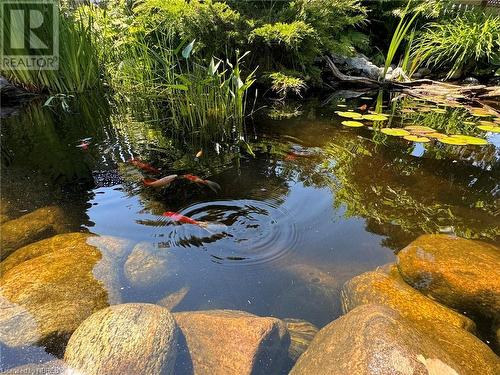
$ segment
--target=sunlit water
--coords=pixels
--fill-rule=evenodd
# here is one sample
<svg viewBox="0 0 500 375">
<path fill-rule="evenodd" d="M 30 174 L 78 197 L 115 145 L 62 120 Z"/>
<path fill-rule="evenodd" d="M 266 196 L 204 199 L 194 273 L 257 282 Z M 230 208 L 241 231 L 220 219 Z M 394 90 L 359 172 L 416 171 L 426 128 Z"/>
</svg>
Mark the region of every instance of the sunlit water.
<svg viewBox="0 0 500 375">
<path fill-rule="evenodd" d="M 499 135 L 485 134 L 490 144 L 483 146 L 449 146 L 436 143 L 418 144 L 378 134 L 367 128 L 344 128 L 333 111 L 356 108 L 363 103 L 374 103 L 375 99 L 334 100 L 322 106 L 316 100 L 293 109 L 302 112 L 300 116 L 285 120 L 270 120 L 264 109 L 247 128 L 247 137 L 256 157 L 243 151 L 211 144 L 202 147 L 180 141 L 169 132 L 152 109 L 112 108 L 103 104 L 103 97 L 96 94 L 73 106 L 73 114 L 35 102 L 2 122 L 2 196 L 12 209 L 9 215 L 16 217 L 48 204 L 57 204 L 65 208 L 74 230 L 123 237 L 135 243 L 145 242 L 170 255 L 172 272 L 148 288 L 134 288 L 122 277 L 121 290 L 124 302 L 137 301 L 153 303 L 180 289 L 188 292 L 173 311 L 208 309 L 238 309 L 264 316 L 306 319 L 321 327 L 341 315 L 338 289 L 348 278 L 395 260 L 395 252 L 423 233 L 453 232 L 461 236 L 498 242 L 498 219 Z M 127 162 L 132 156 L 161 169 L 161 175 L 191 173 L 218 183 L 222 188 L 218 195 L 205 186 L 178 180 L 162 190 L 143 185 L 143 177 L 159 177 L 141 171 Z M 43 357 L 37 350 L 26 348 L 20 351 L 4 351 L 2 363 L 8 367 Z M 166 211 L 177 212 L 207 225 L 181 224 L 161 215 Z M 88 149 L 78 147 L 84 138 L 90 138 Z M 203 154 L 200 158 L 194 157 L 201 147 Z M 400 116 L 390 119 L 400 123 Z M 449 115 L 460 109 L 449 109 Z"/>
</svg>

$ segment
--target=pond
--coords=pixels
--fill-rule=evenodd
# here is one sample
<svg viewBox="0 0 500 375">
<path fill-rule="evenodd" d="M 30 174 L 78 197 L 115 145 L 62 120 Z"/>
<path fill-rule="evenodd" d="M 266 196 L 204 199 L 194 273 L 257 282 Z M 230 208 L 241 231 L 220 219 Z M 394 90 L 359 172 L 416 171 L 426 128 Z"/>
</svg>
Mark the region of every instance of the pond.
<svg viewBox="0 0 500 375">
<path fill-rule="evenodd" d="M 241 310 L 263 316 L 303 319 L 321 327 L 342 314 L 339 290 L 343 283 L 356 275 L 394 261 L 396 252 L 424 233 L 448 233 L 498 244 L 500 233 L 498 223 L 500 134 L 476 128 L 496 125 L 492 118 L 476 117 L 463 108 L 438 107 L 410 99 L 391 101 L 397 94 L 370 93 L 348 99 L 341 96 L 263 108 L 246 124 L 246 138 L 251 149 L 218 143 L 198 144 L 194 134 L 192 142 L 167 126 L 161 106 L 148 103 L 109 104 L 102 94 L 94 93 L 71 103 L 67 111 L 55 100 L 50 107 L 36 100 L 2 120 L 1 135 L 2 157 L 2 215 L 12 220 L 42 207 L 55 205 L 63 208 L 65 230 L 120 237 L 129 241 L 129 252 L 137 243 L 148 254 L 160 259 L 161 267 L 149 264 L 133 265 L 129 255 L 116 261 L 117 276 L 115 282 L 121 302 L 165 302 L 174 311 L 221 309 Z M 423 144 L 376 131 L 382 121 L 362 121 L 363 127 L 343 126 L 342 121 L 361 119 L 341 117 L 343 112 L 367 113 L 376 107 L 384 113 L 392 127 L 426 126 L 442 133 L 460 133 L 485 139 L 487 144 L 446 144 L 435 138 Z M 27 345 L 20 349 L 3 348 L 3 368 L 50 358 L 63 352 L 66 339 L 48 341 L 45 348 Z M 167 186 L 156 188 L 143 181 L 174 174 L 179 176 Z M 185 175 L 201 176 L 196 182 Z"/>
</svg>

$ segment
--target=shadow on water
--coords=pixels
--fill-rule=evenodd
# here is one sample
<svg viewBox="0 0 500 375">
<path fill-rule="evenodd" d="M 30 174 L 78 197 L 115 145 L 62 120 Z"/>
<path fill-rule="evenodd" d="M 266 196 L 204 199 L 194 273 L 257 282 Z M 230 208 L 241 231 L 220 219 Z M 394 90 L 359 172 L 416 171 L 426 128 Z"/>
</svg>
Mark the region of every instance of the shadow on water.
<svg viewBox="0 0 500 375">
<path fill-rule="evenodd" d="M 171 129 L 162 103 L 109 103 L 101 92 L 71 101 L 70 112 L 33 102 L 18 115 L 3 121 L 1 131 L 2 153 L 2 206 L 9 207 L 11 219 L 45 205 L 57 204 L 63 207 L 73 230 L 125 238 L 128 244 L 126 253 L 100 264 L 112 267 L 121 302 L 167 303 L 173 311 L 212 309 L 237 309 L 261 315 L 305 319 L 321 327 L 341 314 L 339 291 L 345 281 L 358 274 L 394 260 L 396 252 L 422 233 L 452 232 L 464 237 L 498 242 L 498 137 L 488 134 L 490 144 L 478 146 L 453 146 L 432 142 L 426 144 L 412 143 L 374 131 L 377 125 L 358 128 L 343 127 L 335 111 L 387 105 L 382 111 L 395 114 L 389 118 L 393 127 L 415 121 L 445 131 L 457 130 L 477 135 L 477 130 L 463 127 L 465 115 L 460 108 L 446 109 L 449 113 L 402 111 L 415 103 L 378 101 L 376 97 L 347 99 L 335 98 L 323 105 L 316 101 L 271 110 L 270 118 L 263 112 L 249 124 L 246 139 L 253 149 L 251 153 L 242 143 L 215 140 L 200 144 Z M 215 182 L 223 188 L 217 194 L 205 184 L 178 178 L 162 189 L 144 185 L 144 178 L 193 174 Z M 42 352 L 27 346 L 25 350 L 2 350 L 9 366 L 27 362 Z M 134 251 L 154 260 L 150 268 L 134 264 Z M 131 157 L 153 166 L 147 171 L 130 164 Z M 185 222 L 162 214 L 170 211 L 195 221 Z M 62 355 L 63 345 L 49 351 Z"/>
</svg>

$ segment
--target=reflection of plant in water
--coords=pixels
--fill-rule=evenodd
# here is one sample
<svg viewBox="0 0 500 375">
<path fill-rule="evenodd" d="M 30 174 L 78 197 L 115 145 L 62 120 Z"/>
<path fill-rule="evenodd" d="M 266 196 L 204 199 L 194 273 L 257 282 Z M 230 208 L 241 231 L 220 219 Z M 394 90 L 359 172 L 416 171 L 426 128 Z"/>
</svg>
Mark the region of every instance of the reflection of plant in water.
<svg viewBox="0 0 500 375">
<path fill-rule="evenodd" d="M 271 119 L 276 120 L 289 119 L 300 116 L 303 113 L 300 109 L 300 105 L 295 105 L 291 103 L 279 101 L 273 104 L 269 111 L 268 115 Z"/>
<path fill-rule="evenodd" d="M 372 152 L 373 145 L 365 140 L 361 142 L 357 139 L 337 139 L 326 148 L 326 152 L 335 162 L 325 161 L 324 166 L 330 165 L 335 178 L 330 181 L 330 186 L 335 195 L 335 208 L 345 207 L 346 216 L 361 216 L 368 219 L 372 224 L 397 226 L 406 233 L 409 239 L 421 233 L 437 233 L 444 227 L 453 227 L 457 235 L 468 238 L 485 238 L 494 239 L 500 235 L 495 216 L 496 201 L 492 191 L 495 183 L 490 172 L 482 171 L 479 175 L 476 168 L 464 166 L 451 167 L 445 160 L 440 167 L 440 161 L 416 159 L 389 151 Z M 471 182 L 478 186 L 472 193 L 469 188 Z M 450 184 L 448 179 L 454 179 L 454 183 Z M 476 177 L 470 181 L 472 175 Z"/>
</svg>

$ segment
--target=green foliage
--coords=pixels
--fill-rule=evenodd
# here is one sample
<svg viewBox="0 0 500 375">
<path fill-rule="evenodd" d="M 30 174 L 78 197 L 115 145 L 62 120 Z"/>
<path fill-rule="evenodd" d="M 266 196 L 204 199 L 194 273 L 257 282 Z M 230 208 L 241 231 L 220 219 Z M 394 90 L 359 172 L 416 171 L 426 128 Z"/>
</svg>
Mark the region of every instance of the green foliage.
<svg viewBox="0 0 500 375">
<path fill-rule="evenodd" d="M 291 23 L 283 23 L 279 22 L 274 24 L 266 24 L 261 27 L 255 29 L 251 32 L 250 37 L 251 42 L 259 38 L 261 39 L 270 46 L 276 45 L 283 45 L 288 49 L 292 49 L 296 50 L 300 47 L 302 42 L 307 39 L 314 36 L 314 29 L 302 21 L 295 21 Z"/>
<path fill-rule="evenodd" d="M 272 81 L 272 85 L 271 89 L 276 93 L 283 99 L 291 92 L 292 92 L 298 96 L 301 96 L 301 92 L 307 88 L 307 86 L 303 79 L 296 77 L 287 75 L 283 73 L 279 72 L 269 74 L 269 77 Z"/>
<path fill-rule="evenodd" d="M 100 71 L 101 72 L 95 38 L 89 25 L 92 21 L 82 14 L 78 12 L 70 15 L 60 12 L 59 17 L 59 70 L 31 70 L 6 68 L 0 73 L 8 79 L 30 91 L 38 92 L 61 93 L 82 92 L 99 84 Z M 52 26 L 48 27 L 44 24 L 37 32 L 52 35 Z M 18 33 L 23 36 L 21 26 L 15 24 L 10 26 L 19 29 Z M 29 50 L 18 51 L 18 55 L 30 55 Z"/>
<path fill-rule="evenodd" d="M 479 62 L 490 62 L 494 60 L 498 61 L 500 57 L 500 16 L 474 12 L 470 12 L 456 18 L 451 22 L 436 22 L 429 24 L 424 32 L 419 36 L 413 57 L 432 68 L 446 68 L 448 72 L 447 77 L 451 77 L 458 71 L 470 68 Z"/>
</svg>

